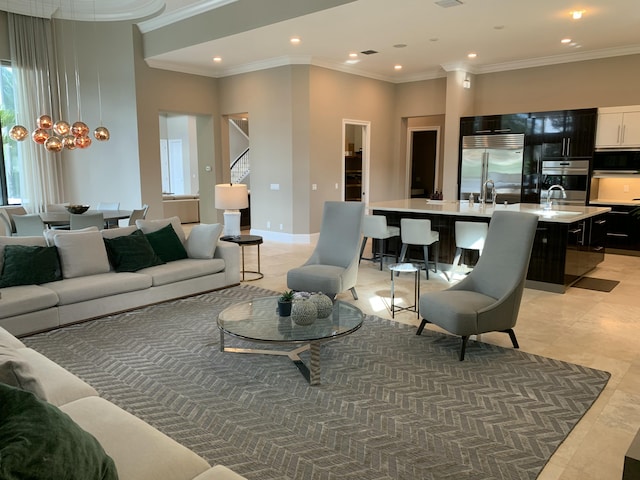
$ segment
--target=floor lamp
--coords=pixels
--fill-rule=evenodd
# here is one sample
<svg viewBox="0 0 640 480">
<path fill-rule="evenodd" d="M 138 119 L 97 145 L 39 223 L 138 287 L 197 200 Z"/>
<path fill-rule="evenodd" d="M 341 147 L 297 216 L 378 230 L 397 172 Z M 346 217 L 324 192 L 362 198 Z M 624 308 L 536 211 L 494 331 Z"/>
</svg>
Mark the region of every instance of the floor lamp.
<svg viewBox="0 0 640 480">
<path fill-rule="evenodd" d="M 224 209 L 224 227 L 223 236 L 241 236 L 240 225 L 241 214 L 239 210 L 248 207 L 248 194 L 247 185 L 243 184 L 219 184 L 215 186 L 215 207 L 218 209 Z"/>
</svg>

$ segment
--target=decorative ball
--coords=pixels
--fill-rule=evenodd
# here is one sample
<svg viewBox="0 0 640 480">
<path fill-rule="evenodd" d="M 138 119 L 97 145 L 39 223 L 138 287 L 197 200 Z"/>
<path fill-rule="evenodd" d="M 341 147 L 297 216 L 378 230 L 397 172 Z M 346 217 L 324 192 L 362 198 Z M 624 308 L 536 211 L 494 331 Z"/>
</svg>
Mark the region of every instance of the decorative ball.
<svg viewBox="0 0 640 480">
<path fill-rule="evenodd" d="M 317 317 L 317 309 L 315 303 L 308 300 L 295 300 L 293 303 L 291 313 L 291 319 L 298 325 L 310 325 L 314 323 Z"/>
<path fill-rule="evenodd" d="M 50 136 L 49 131 L 48 133 L 45 129 L 39 128 L 32 133 L 32 138 L 34 142 L 40 144 L 44 144 L 45 142 Z"/>
<path fill-rule="evenodd" d="M 89 128 L 84 122 L 78 121 L 74 123 L 73 124 L 71 128 L 71 132 L 76 138 L 81 137 L 86 137 L 89 131 Z"/>
<path fill-rule="evenodd" d="M 324 318 L 328 316 L 332 313 L 333 309 L 333 302 L 328 296 L 321 293 L 316 293 L 311 296 L 309 301 L 313 302 L 316 306 L 318 318 Z"/>
<path fill-rule="evenodd" d="M 52 128 L 53 124 L 53 122 L 51 116 L 47 115 L 41 115 L 37 120 L 37 122 L 38 128 L 45 129 L 47 130 Z"/>
<path fill-rule="evenodd" d="M 20 125 L 16 125 L 11 128 L 11 129 L 9 133 L 10 136 L 13 140 L 18 141 L 22 141 L 27 137 L 29 133 L 28 131 L 24 126 Z"/>
<path fill-rule="evenodd" d="M 75 137 L 74 136 L 69 134 L 70 135 L 65 135 L 62 140 L 63 145 L 66 149 L 70 150 L 74 150 L 76 147 L 75 141 Z"/>
<path fill-rule="evenodd" d="M 56 153 L 60 152 L 63 148 L 63 144 L 61 139 L 59 137 L 55 136 L 51 136 L 45 141 L 44 145 L 47 150 Z"/>
<path fill-rule="evenodd" d="M 91 145 L 92 141 L 90 137 L 86 136 L 75 137 L 75 146 L 81 149 L 87 148 Z"/>
<path fill-rule="evenodd" d="M 57 121 L 53 126 L 53 128 L 54 132 L 61 136 L 67 135 L 70 131 L 71 128 L 69 124 L 65 121 Z"/>
<path fill-rule="evenodd" d="M 109 130 L 105 127 L 104 126 L 100 126 L 95 129 L 94 133 L 94 137 L 99 141 L 106 141 L 110 139 L 110 134 Z"/>
</svg>

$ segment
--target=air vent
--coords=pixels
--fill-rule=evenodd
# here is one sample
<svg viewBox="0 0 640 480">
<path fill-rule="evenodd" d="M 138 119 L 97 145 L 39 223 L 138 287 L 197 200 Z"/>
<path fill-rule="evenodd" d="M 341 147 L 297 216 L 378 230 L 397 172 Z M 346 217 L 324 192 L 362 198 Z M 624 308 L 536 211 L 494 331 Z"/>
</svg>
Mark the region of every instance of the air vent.
<svg viewBox="0 0 640 480">
<path fill-rule="evenodd" d="M 365 55 L 370 55 L 379 53 L 378 51 L 372 50 L 367 50 L 360 52 Z"/>
<path fill-rule="evenodd" d="M 464 3 L 458 0 L 440 0 L 435 2 L 435 4 L 440 6 L 444 8 L 447 8 L 461 5 Z"/>
</svg>

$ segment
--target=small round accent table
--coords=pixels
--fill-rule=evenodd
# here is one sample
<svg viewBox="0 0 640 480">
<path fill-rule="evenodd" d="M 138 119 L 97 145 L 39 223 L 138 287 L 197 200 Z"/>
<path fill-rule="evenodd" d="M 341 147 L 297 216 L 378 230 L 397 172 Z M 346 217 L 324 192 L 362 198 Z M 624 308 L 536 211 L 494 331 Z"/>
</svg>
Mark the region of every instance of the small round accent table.
<svg viewBox="0 0 640 480">
<path fill-rule="evenodd" d="M 245 281 L 245 274 L 247 273 L 256 274 L 255 278 L 246 279 L 246 281 L 251 281 L 263 278 L 263 274 L 261 273 L 260 262 L 260 246 L 263 242 L 263 238 L 261 236 L 253 235 L 241 235 L 237 236 L 224 236 L 219 238 L 222 240 L 238 244 L 241 248 L 241 258 L 242 266 L 241 270 L 242 276 L 242 281 Z M 252 246 L 257 245 L 257 271 L 247 270 L 245 268 L 245 259 L 244 250 L 245 246 Z"/>
<path fill-rule="evenodd" d="M 388 266 L 391 273 L 391 308 L 392 318 L 395 318 L 395 312 L 404 310 L 409 311 L 415 311 L 418 316 L 418 300 L 420 292 L 420 274 L 421 266 L 413 263 L 395 263 Z M 409 306 L 403 307 L 395 305 L 395 287 L 394 280 L 395 276 L 394 273 L 404 273 L 414 273 L 414 304 Z"/>
</svg>

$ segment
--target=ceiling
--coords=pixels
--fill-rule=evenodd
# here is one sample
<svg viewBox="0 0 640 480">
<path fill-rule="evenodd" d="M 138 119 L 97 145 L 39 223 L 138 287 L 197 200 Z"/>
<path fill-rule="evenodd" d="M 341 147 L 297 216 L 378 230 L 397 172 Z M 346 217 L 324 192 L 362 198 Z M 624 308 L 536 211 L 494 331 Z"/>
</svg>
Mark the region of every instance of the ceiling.
<svg viewBox="0 0 640 480">
<path fill-rule="evenodd" d="M 473 73 L 484 73 L 536 66 L 640 53 L 640 1 L 632 0 L 462 0 L 460 5 L 444 8 L 429 0 L 354 0 L 339 6 L 245 31 L 231 32 L 224 37 L 205 41 L 146 57 L 147 62 L 153 67 L 217 77 L 288 64 L 312 64 L 397 83 L 441 77 L 448 71 L 461 69 Z M 213 10 L 214 15 L 226 15 L 225 6 L 239 0 L 114 0 L 98 2 L 91 0 L 50 0 L 61 7 L 72 2 L 77 14 L 82 3 L 91 20 L 119 19 L 128 12 L 131 18 L 145 18 L 138 23 L 144 34 L 197 14 Z M 10 10 L 11 4 L 26 6 L 31 1 L 39 5 L 47 4 L 47 0 L 0 0 L 0 9 Z M 576 10 L 585 11 L 581 20 L 573 20 L 570 13 Z M 349 53 L 358 53 L 357 64 L 347 64 Z M 290 45 L 292 35 L 300 38 L 300 45 Z M 373 49 L 379 53 L 365 55 L 360 52 Z M 478 54 L 473 60 L 466 57 L 471 51 Z M 249 4 L 268 0 L 240 0 Z M 287 1 L 273 2 L 285 9 Z M 571 43 L 561 44 L 562 38 L 571 38 Z M 213 63 L 213 56 L 221 56 L 221 62 Z M 395 70 L 394 65 L 402 65 L 402 69 Z M 56 16 L 62 16 L 60 7 Z"/>
</svg>

